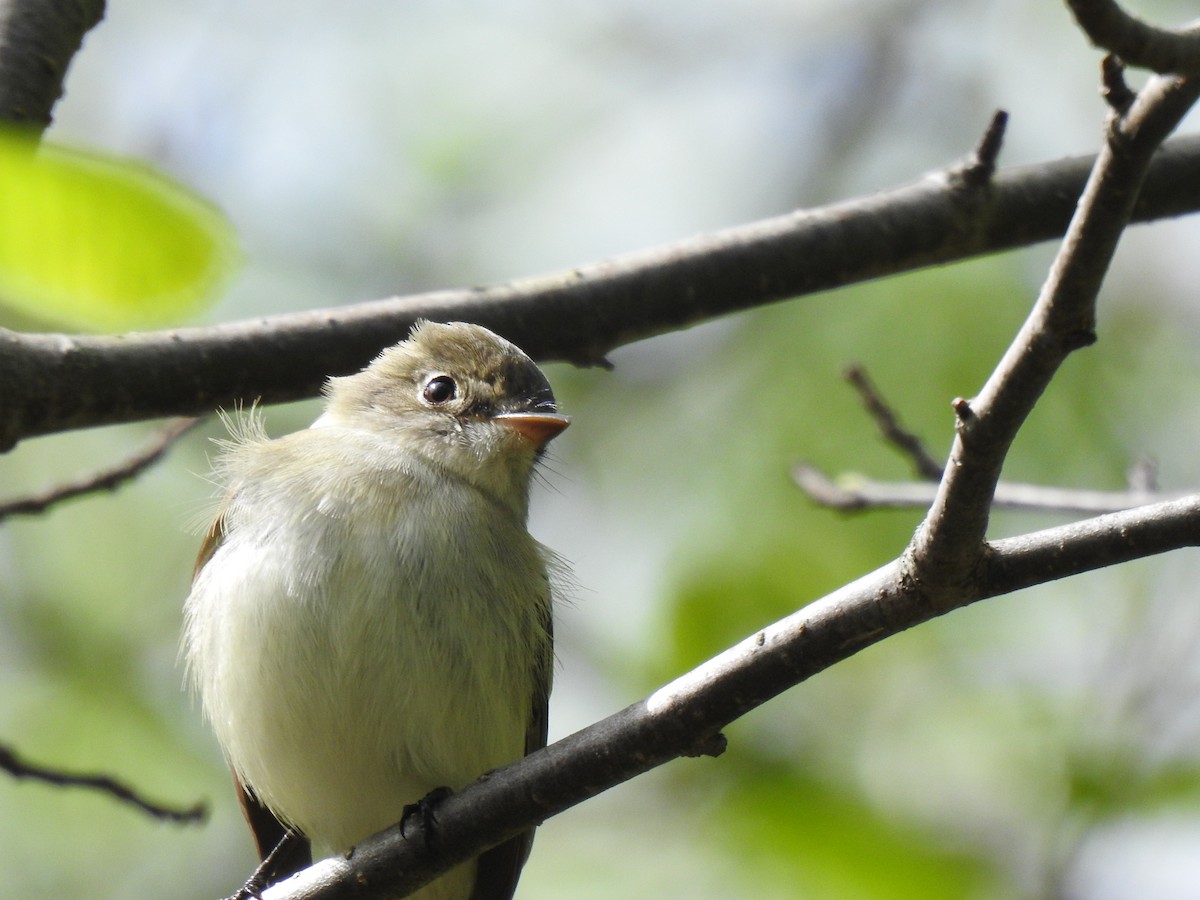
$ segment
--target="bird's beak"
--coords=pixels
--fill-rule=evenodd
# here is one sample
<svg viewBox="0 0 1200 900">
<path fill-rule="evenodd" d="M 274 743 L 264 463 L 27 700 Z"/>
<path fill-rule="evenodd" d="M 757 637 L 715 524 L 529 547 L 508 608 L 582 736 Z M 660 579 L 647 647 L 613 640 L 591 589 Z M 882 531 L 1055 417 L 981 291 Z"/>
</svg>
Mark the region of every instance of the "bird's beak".
<svg viewBox="0 0 1200 900">
<path fill-rule="evenodd" d="M 570 423 L 570 417 L 559 414 L 524 412 L 497 413 L 492 419 L 498 424 L 515 431 L 535 446 L 540 448 L 567 428 Z"/>
</svg>

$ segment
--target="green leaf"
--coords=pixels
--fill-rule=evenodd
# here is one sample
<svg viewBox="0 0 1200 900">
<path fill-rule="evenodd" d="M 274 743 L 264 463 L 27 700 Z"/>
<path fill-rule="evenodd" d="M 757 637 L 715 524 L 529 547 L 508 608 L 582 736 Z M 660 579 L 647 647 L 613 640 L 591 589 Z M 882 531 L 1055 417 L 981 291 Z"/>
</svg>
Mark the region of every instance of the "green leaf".
<svg viewBox="0 0 1200 900">
<path fill-rule="evenodd" d="M 21 132 L 0 132 L 0 303 L 26 316 L 75 328 L 107 331 L 177 323 L 199 310 L 239 259 L 232 227 L 221 213 L 198 196 L 139 163 L 63 147 L 36 143 Z"/>
<path fill-rule="evenodd" d="M 741 752 L 720 813 L 713 827 L 761 883 L 786 885 L 790 890 L 763 891 L 763 896 L 792 896 L 815 900 L 954 900 L 966 897 L 997 896 L 997 875 L 985 861 L 974 857 L 947 837 L 903 819 L 892 819 L 848 786 L 828 782 L 800 767 L 772 761 Z"/>
</svg>

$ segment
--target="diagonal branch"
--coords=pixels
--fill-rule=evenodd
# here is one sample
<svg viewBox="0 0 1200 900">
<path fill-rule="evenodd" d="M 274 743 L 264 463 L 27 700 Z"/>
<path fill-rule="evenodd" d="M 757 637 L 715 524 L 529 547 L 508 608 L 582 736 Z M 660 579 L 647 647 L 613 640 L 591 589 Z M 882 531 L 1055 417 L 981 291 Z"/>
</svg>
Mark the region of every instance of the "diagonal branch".
<svg viewBox="0 0 1200 900">
<path fill-rule="evenodd" d="M 751 636 L 639 702 L 465 788 L 436 806 L 437 838 L 431 847 L 421 822 L 410 819 L 403 832 L 394 826 L 360 844 L 349 856 L 323 860 L 293 878 L 264 892 L 262 900 L 373 900 L 403 895 L 454 865 L 609 788 L 678 757 L 717 751 L 721 728 L 798 683 L 880 641 L 948 611 L 931 607 L 915 584 L 903 577 L 903 561 L 897 560 Z M 952 605 L 956 608 L 1043 582 L 1200 543 L 1200 496 L 1193 496 L 996 542 L 978 581 Z"/>
<path fill-rule="evenodd" d="M 893 445 L 911 461 L 918 475 L 936 483 L 943 477 L 943 466 L 929 451 L 919 437 L 901 424 L 895 412 L 875 387 L 862 366 L 852 365 L 845 370 L 844 377 L 857 391 L 864 406 L 879 428 L 884 439 Z"/>
<path fill-rule="evenodd" d="M 0 502 L 0 521 L 12 516 L 38 514 L 59 503 L 80 496 L 107 490 L 111 492 L 126 482 L 135 478 L 162 458 L 174 443 L 195 427 L 202 419 L 195 418 L 181 420 L 162 428 L 146 447 L 114 466 L 35 494 Z"/>
<path fill-rule="evenodd" d="M 1059 252 L 1031 314 L 975 400 L 955 400 L 956 438 L 935 501 L 915 536 L 908 555 L 910 577 L 924 583 L 933 603 L 951 603 L 983 562 L 986 551 L 985 538 L 994 493 L 1011 442 L 1068 354 L 1095 341 L 1095 301 L 1119 238 L 1131 218 L 1138 192 L 1155 151 L 1200 95 L 1200 80 L 1157 76 L 1123 113 L 1113 113 L 1104 149 L 1100 153 Z"/>
<path fill-rule="evenodd" d="M 314 395 L 326 376 L 354 371 L 384 347 L 402 338 L 417 317 L 469 319 L 503 333 L 539 359 L 597 363 L 614 347 L 744 309 L 888 275 L 1035 243 L 1062 235 L 1094 160 L 1089 156 L 1000 171 L 989 181 L 967 178 L 960 167 L 875 195 L 774 218 L 556 274 L 489 288 L 450 290 L 209 327 L 116 336 L 23 335 L 0 330 L 0 451 L 25 437 L 70 429 L 174 415 L 195 415 L 242 401 L 280 402 Z M 1134 217 L 1142 222 L 1200 209 L 1200 138 L 1183 138 L 1161 149 L 1151 166 Z"/>
</svg>

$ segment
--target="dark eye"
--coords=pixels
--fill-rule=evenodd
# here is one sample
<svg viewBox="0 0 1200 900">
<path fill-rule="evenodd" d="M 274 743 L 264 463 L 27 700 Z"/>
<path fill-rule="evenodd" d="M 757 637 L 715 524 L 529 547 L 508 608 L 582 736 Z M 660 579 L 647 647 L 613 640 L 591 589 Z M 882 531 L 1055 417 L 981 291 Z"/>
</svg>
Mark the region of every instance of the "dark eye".
<svg viewBox="0 0 1200 900">
<path fill-rule="evenodd" d="M 457 394 L 457 386 L 453 378 L 447 375 L 439 375 L 430 379 L 426 384 L 423 390 L 423 397 L 428 403 L 437 405 L 443 404 L 455 398 Z"/>
</svg>

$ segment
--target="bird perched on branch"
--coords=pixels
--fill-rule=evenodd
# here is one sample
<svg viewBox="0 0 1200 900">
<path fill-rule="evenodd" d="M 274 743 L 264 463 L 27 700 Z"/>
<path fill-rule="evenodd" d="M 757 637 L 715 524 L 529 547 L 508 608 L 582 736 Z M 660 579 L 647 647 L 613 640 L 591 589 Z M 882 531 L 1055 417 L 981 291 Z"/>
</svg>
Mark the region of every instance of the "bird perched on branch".
<svg viewBox="0 0 1200 900">
<path fill-rule="evenodd" d="M 262 856 L 291 834 L 265 874 L 276 879 L 308 862 L 310 842 L 326 852 L 341 852 L 401 819 L 405 809 L 439 787 L 455 789 L 544 745 L 552 660 L 550 553 L 526 531 L 531 475 L 547 444 L 568 425 L 540 368 L 517 347 L 479 325 L 425 323 L 358 374 L 328 380 L 325 411 L 309 429 L 271 440 L 255 414 L 235 428 L 216 467 L 225 493 L 200 555 L 186 608 L 183 649 L 188 675 L 230 764 Z M 533 839 L 530 831 L 441 876 L 413 896 L 433 900 L 494 900 L 511 897 Z"/>
</svg>

